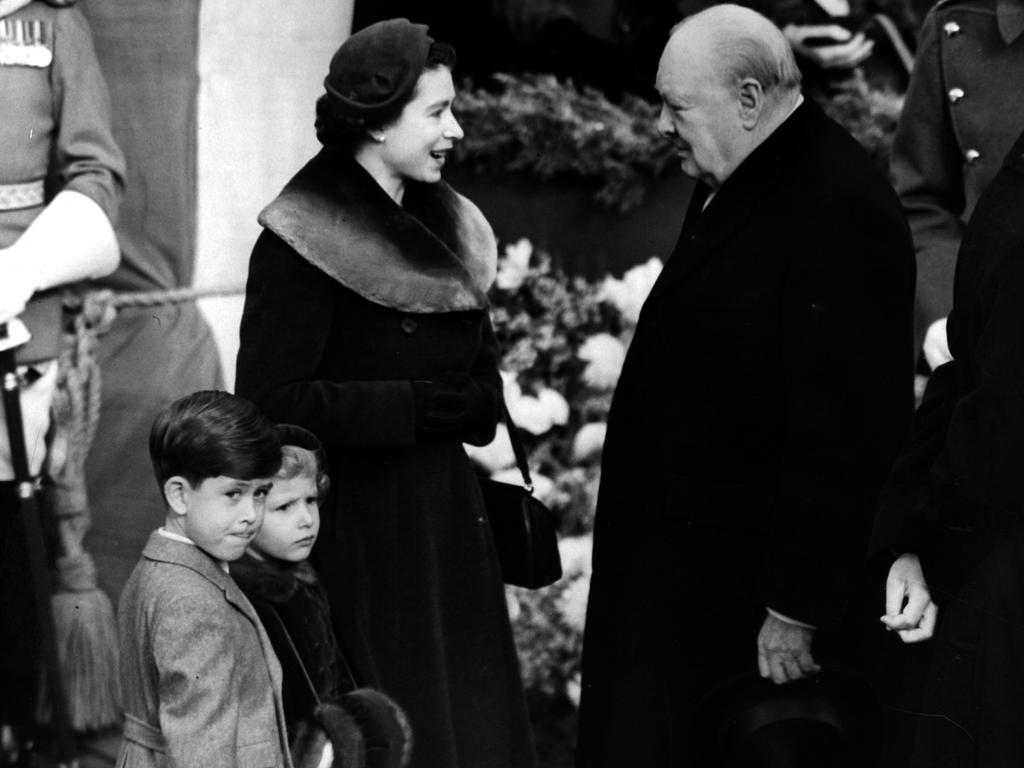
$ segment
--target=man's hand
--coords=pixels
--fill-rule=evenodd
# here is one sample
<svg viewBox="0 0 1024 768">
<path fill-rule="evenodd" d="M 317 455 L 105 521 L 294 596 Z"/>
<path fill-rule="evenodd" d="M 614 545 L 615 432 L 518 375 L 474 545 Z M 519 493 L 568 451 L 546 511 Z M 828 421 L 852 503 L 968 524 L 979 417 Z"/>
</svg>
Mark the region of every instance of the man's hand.
<svg viewBox="0 0 1024 768">
<path fill-rule="evenodd" d="M 795 52 L 823 69 L 851 69 L 869 58 L 873 50 L 874 42 L 866 38 L 863 33 L 852 34 L 843 27 L 836 25 L 800 25 L 790 24 L 783 28 L 783 33 Z M 834 40 L 836 44 L 808 44 L 807 40 L 824 38 Z"/>
<path fill-rule="evenodd" d="M 929 325 L 923 343 L 923 354 L 931 370 L 935 369 L 953 359 L 948 344 L 946 327 L 948 318 L 942 318 Z"/>
<path fill-rule="evenodd" d="M 798 680 L 818 672 L 820 668 L 814 661 L 811 652 L 812 639 L 814 630 L 784 621 L 768 613 L 758 636 L 758 666 L 761 677 L 770 678 L 776 685 Z"/>
<path fill-rule="evenodd" d="M 899 557 L 890 568 L 886 584 L 886 614 L 879 619 L 890 630 L 897 631 L 901 639 L 906 643 L 914 643 L 930 639 L 934 632 L 938 608 L 932 600 L 924 577 L 919 558 L 913 554 L 904 554 Z"/>
</svg>

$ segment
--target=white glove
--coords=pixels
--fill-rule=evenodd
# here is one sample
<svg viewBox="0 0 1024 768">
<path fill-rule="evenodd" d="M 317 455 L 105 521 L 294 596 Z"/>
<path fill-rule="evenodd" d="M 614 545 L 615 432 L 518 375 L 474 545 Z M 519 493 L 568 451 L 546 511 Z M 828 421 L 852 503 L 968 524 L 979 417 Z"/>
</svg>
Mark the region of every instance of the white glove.
<svg viewBox="0 0 1024 768">
<path fill-rule="evenodd" d="M 0 249 L 0 324 L 5 323 L 20 314 L 24 309 L 28 301 L 38 288 L 40 277 L 29 260 L 20 258 L 12 248 Z"/>
<path fill-rule="evenodd" d="M 935 321 L 928 327 L 923 344 L 923 352 L 926 360 L 932 370 L 952 360 L 953 357 L 949 349 L 946 330 L 947 318 L 942 318 Z"/>
<path fill-rule="evenodd" d="M 100 206 L 87 196 L 67 189 L 56 196 L 13 244 L 0 251 L 0 322 L 4 322 L 22 311 L 33 293 L 64 284 L 108 274 L 118 266 L 120 252 L 112 225 Z"/>
</svg>

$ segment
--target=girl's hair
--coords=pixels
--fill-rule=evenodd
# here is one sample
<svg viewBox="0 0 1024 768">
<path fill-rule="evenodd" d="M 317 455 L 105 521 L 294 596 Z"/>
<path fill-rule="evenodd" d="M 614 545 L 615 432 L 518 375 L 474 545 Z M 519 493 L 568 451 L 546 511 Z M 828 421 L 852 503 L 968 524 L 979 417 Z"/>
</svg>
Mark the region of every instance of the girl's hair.
<svg viewBox="0 0 1024 768">
<path fill-rule="evenodd" d="M 317 139 L 323 146 L 340 150 L 351 154 L 363 143 L 368 140 L 370 131 L 382 130 L 398 120 L 404 108 L 416 95 L 415 88 L 406 100 L 396 105 L 391 112 L 369 123 L 363 119 L 341 114 L 332 106 L 327 95 L 323 95 L 317 100 L 315 126 Z M 424 71 L 443 68 L 454 70 L 456 59 L 456 53 L 453 47 L 445 43 L 433 42 L 430 46 L 424 67 Z"/>
<path fill-rule="evenodd" d="M 317 490 L 318 500 L 323 501 L 330 486 L 330 481 L 323 466 L 322 458 L 317 452 L 294 445 L 283 445 L 281 452 L 281 467 L 274 479 L 289 480 L 299 477 L 306 477 L 314 480 Z"/>
</svg>

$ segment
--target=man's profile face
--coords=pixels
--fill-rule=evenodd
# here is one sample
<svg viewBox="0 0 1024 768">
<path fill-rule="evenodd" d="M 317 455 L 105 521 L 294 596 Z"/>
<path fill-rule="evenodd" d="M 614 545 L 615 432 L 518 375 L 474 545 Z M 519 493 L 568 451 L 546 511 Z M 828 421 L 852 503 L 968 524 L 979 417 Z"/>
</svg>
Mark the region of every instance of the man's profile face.
<svg viewBox="0 0 1024 768">
<path fill-rule="evenodd" d="M 741 152 L 743 131 L 740 121 L 739 97 L 737 89 L 729 86 L 706 52 L 705 46 L 687 44 L 685 30 L 669 41 L 660 61 L 655 86 L 662 98 L 662 106 L 657 125 L 659 131 L 676 145 L 684 173 L 705 182 L 714 189 L 718 188 L 742 160 Z"/>
</svg>

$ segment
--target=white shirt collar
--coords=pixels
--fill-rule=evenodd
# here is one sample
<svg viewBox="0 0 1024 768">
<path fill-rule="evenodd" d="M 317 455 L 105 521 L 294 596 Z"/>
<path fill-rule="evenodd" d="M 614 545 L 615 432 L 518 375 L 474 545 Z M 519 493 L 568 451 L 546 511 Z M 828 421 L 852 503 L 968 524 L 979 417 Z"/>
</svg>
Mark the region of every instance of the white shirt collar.
<svg viewBox="0 0 1024 768">
<path fill-rule="evenodd" d="M 194 541 L 187 537 L 175 532 L 170 531 L 163 527 L 159 527 L 157 533 L 171 540 L 190 545 L 197 546 Z M 227 574 L 229 574 L 229 565 L 227 562 L 214 558 L 218 566 Z"/>
</svg>

